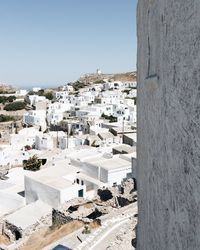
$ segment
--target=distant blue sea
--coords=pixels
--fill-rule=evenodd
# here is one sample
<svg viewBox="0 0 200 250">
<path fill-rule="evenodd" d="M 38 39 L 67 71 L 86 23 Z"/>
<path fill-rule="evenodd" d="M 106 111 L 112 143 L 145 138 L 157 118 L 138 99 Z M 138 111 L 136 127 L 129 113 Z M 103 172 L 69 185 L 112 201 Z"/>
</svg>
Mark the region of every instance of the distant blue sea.
<svg viewBox="0 0 200 250">
<path fill-rule="evenodd" d="M 20 86 L 21 85 L 16 85 L 16 88 L 21 89 L 32 90 L 33 87 L 39 87 L 43 89 L 46 88 L 52 88 L 56 87 L 55 88 L 59 86 L 62 86 L 67 83 L 59 84 L 61 83 L 55 83 L 41 84 L 37 83 L 33 84 L 27 84 L 29 83 L 25 84 L 24 84 Z"/>
</svg>

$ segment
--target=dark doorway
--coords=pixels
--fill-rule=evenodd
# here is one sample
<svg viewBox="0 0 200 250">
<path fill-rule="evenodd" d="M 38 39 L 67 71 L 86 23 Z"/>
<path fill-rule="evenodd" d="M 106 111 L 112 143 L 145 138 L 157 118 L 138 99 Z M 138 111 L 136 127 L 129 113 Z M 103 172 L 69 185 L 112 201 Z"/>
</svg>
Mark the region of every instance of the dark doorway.
<svg viewBox="0 0 200 250">
<path fill-rule="evenodd" d="M 83 189 L 82 189 L 78 191 L 78 197 L 83 197 L 83 192 L 84 194 Z"/>
<path fill-rule="evenodd" d="M 17 230 L 15 230 L 14 233 L 16 241 L 20 239 L 21 237 L 22 239 L 22 237 L 21 233 Z"/>
</svg>

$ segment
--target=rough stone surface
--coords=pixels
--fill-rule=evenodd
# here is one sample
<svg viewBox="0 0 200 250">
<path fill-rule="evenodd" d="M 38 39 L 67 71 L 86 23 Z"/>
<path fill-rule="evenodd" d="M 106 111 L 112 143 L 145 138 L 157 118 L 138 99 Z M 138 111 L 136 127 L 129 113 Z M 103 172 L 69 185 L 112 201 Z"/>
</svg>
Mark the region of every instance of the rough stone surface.
<svg viewBox="0 0 200 250">
<path fill-rule="evenodd" d="M 138 137 L 137 144 L 138 156 L 137 185 L 138 189 L 139 221 L 137 232 L 137 250 L 181 250 L 185 249 L 196 250 L 200 249 L 200 129 L 200 0 L 139 0 L 138 7 L 138 97 L 137 101 L 138 109 Z"/>
<path fill-rule="evenodd" d="M 137 193 L 136 193 L 134 180 L 131 178 L 124 180 L 121 184 L 121 185 L 114 187 L 108 187 L 105 189 L 98 189 L 98 194 L 97 199 L 102 201 L 100 202 L 106 206 L 104 207 L 117 207 L 121 206 L 122 207 L 127 205 L 137 200 Z M 106 192 L 105 194 L 103 193 Z"/>
<path fill-rule="evenodd" d="M 72 221 L 73 220 L 70 216 L 64 215 L 66 214 L 58 210 L 53 209 L 52 216 L 52 220 L 53 224 L 59 225 L 63 225 L 68 223 Z"/>
<path fill-rule="evenodd" d="M 111 241 L 107 243 L 108 242 L 105 242 L 104 249 L 109 250 L 133 250 L 135 249 L 134 244 L 132 244 L 133 239 L 135 239 L 135 228 L 137 221 L 138 220 L 134 218 L 131 222 L 129 221 L 122 225 L 115 235 L 114 238 L 112 234 L 110 235 L 111 239 Z"/>
</svg>

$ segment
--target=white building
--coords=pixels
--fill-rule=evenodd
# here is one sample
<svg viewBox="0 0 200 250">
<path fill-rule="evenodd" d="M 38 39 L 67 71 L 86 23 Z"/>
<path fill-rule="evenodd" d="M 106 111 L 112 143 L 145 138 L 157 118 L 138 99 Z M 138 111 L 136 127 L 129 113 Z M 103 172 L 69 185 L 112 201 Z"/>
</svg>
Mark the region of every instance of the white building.
<svg viewBox="0 0 200 250">
<path fill-rule="evenodd" d="M 28 159 L 30 157 L 29 152 L 22 150 L 22 148 L 15 149 L 12 147 L 3 147 L 5 148 L 0 148 L 0 166 L 16 167 L 23 164 L 23 161 Z"/>
<path fill-rule="evenodd" d="M 87 158 L 84 162 L 80 162 L 80 163 L 79 167 L 85 171 L 85 173 L 91 177 L 96 179 L 101 182 L 104 183 L 104 186 L 112 186 L 116 184 L 120 185 L 123 178 L 127 178 L 128 175 L 131 174 L 132 168 L 131 163 L 131 159 L 124 158 L 124 156 L 122 155 L 114 155 L 113 157 L 111 154 L 109 159 L 106 154 L 105 156 L 95 157 L 88 159 Z"/>
<path fill-rule="evenodd" d="M 77 197 L 92 198 L 99 187 L 111 186 L 115 184 L 120 184 L 122 179 L 127 177 L 130 172 L 131 166 L 131 158 L 129 154 L 112 156 L 111 152 L 113 148 L 104 148 L 98 149 L 85 146 L 77 148 L 60 151 L 58 149 L 51 151 L 47 151 L 48 155 L 47 160 L 46 167 L 37 172 L 25 171 L 21 168 L 12 169 L 8 179 L 2 187 L 7 192 L 17 195 L 25 190 L 25 194 L 26 204 L 30 204 L 39 200 L 53 207 L 57 207 L 66 201 Z M 16 206 L 20 207 L 22 203 L 17 201 Z M 42 153 L 39 158 L 43 159 Z M 1 181 L 0 182 L 0 189 L 1 187 Z"/>
<path fill-rule="evenodd" d="M 16 95 L 23 96 L 27 95 L 28 91 L 27 93 L 27 90 L 23 89 L 18 90 L 16 91 Z"/>
<path fill-rule="evenodd" d="M 29 128 L 25 128 L 19 131 L 18 134 L 11 134 L 10 137 L 10 145 L 16 148 L 21 148 L 27 145 L 31 146 L 32 147 L 35 143 L 35 139 L 36 135 L 42 134 L 42 132 L 39 132 L 38 129 L 34 128 L 35 127 L 31 127 Z"/>
<path fill-rule="evenodd" d="M 100 97 L 101 99 L 101 103 L 104 104 L 117 104 L 117 105 L 125 103 L 124 102 L 124 100 L 127 94 L 125 93 L 120 92 L 122 91 L 116 90 L 114 91 L 108 91 L 102 92 Z"/>
<path fill-rule="evenodd" d="M 46 129 L 46 111 L 44 110 L 32 110 L 30 111 L 29 111 L 23 115 L 23 123 L 28 126 L 35 126 L 39 128 L 43 131 Z"/>
<path fill-rule="evenodd" d="M 27 97 L 26 95 L 26 100 L 31 106 L 35 106 L 37 102 L 44 101 L 46 100 L 46 97 L 44 96 L 32 95 L 28 95 Z"/>
<path fill-rule="evenodd" d="M 53 103 L 48 106 L 47 113 L 47 121 L 49 125 L 52 124 L 57 124 L 63 120 L 63 116 L 64 112 L 72 110 L 71 109 L 71 108 L 73 105 L 68 102 L 62 102 L 64 103 L 58 102 L 54 102 L 56 103 Z"/>
<path fill-rule="evenodd" d="M 35 148 L 38 150 L 52 150 L 54 147 L 54 140 L 53 136 L 52 136 L 48 134 L 42 134 L 44 135 L 39 135 L 35 137 Z"/>
<path fill-rule="evenodd" d="M 41 90 L 41 88 L 39 87 L 33 87 L 32 90 L 33 92 L 37 92 Z"/>
<path fill-rule="evenodd" d="M 69 84 L 67 84 L 63 86 L 62 90 L 64 91 L 73 92 L 74 90 L 73 86 Z"/>
<path fill-rule="evenodd" d="M 41 170 L 37 172 L 32 173 L 25 176 L 25 187 L 26 203 L 29 204 L 39 199 L 40 200 L 48 204 L 52 207 L 57 208 L 63 203 L 71 199 L 79 197 L 86 197 L 86 187 L 84 183 L 77 178 L 79 174 L 79 169 L 70 165 L 66 160 L 62 161 L 57 161 L 55 166 L 46 168 Z"/>
<path fill-rule="evenodd" d="M 58 101 L 60 99 L 64 100 L 68 99 L 69 95 L 69 92 L 67 91 L 59 91 L 54 93 L 55 97 Z"/>
<path fill-rule="evenodd" d="M 59 148 L 63 150 L 69 148 L 74 148 L 78 146 L 83 145 L 84 142 L 81 137 L 80 139 L 79 136 L 75 137 L 71 137 L 63 136 L 65 137 L 61 137 L 59 140 Z"/>
<path fill-rule="evenodd" d="M 35 148 L 38 150 L 51 150 L 58 147 L 62 138 L 66 137 L 66 134 L 62 131 L 52 131 L 48 133 L 44 133 L 36 136 L 35 143 Z"/>
<path fill-rule="evenodd" d="M 114 81 L 110 82 L 108 81 L 104 83 L 104 89 L 107 90 L 112 89 L 112 90 L 116 89 L 120 89 L 123 85 L 124 84 L 120 81 Z"/>
</svg>

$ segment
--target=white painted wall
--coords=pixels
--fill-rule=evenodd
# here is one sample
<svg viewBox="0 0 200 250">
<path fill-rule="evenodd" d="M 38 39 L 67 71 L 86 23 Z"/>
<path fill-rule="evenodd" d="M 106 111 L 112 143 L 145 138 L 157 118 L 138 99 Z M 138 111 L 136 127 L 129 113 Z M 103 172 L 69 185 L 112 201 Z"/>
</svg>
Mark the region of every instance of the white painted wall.
<svg viewBox="0 0 200 250">
<path fill-rule="evenodd" d="M 26 203 L 29 204 L 39 199 L 53 207 L 57 207 L 61 204 L 60 199 L 60 191 L 51 187 L 41 183 L 42 182 L 37 182 L 37 181 L 27 176 L 26 175 L 24 180 L 25 182 L 25 191 Z"/>
<path fill-rule="evenodd" d="M 130 166 L 132 165 L 128 166 L 127 167 L 114 170 L 109 170 L 108 173 L 108 183 L 111 187 L 113 184 L 114 183 L 121 184 L 121 180 L 122 182 L 123 178 L 127 178 L 127 174 L 130 174 L 132 171 L 132 167 Z"/>
</svg>

